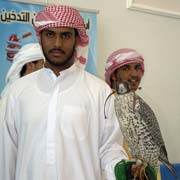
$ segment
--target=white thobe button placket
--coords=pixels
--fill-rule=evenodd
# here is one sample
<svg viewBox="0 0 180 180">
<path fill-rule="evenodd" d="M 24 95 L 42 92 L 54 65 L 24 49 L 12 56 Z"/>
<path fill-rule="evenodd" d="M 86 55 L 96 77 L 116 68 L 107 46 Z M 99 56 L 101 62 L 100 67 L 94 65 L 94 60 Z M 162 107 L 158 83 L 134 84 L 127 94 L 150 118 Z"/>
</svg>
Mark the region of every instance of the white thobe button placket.
<svg viewBox="0 0 180 180">
<path fill-rule="evenodd" d="M 56 84 L 54 91 L 50 100 L 48 111 L 47 129 L 47 150 L 46 163 L 49 165 L 54 165 L 55 163 L 55 134 L 56 120 L 57 114 L 56 110 L 57 106 L 57 102 L 59 89 L 59 86 Z"/>
</svg>

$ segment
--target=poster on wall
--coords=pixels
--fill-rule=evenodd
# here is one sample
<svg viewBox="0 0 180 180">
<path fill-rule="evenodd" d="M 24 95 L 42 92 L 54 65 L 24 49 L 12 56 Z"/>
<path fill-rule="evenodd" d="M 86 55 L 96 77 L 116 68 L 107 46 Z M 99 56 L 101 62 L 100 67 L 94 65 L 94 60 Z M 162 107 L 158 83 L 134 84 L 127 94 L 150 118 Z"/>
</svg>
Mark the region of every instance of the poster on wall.
<svg viewBox="0 0 180 180">
<path fill-rule="evenodd" d="M 0 26 L 1 32 L 0 51 L 0 94 L 5 86 L 5 81 L 6 75 L 11 65 L 14 56 L 23 45 L 34 42 L 38 42 L 33 26 L 33 21 L 36 14 L 38 12 L 46 6 L 44 5 L 39 5 L 26 3 L 5 1 L 0 1 Z M 86 27 L 86 29 L 90 39 L 89 46 L 88 63 L 86 67 L 86 70 L 91 73 L 96 75 L 96 69 L 97 71 L 96 63 L 96 59 L 97 55 L 96 48 L 97 43 L 96 42 L 96 13 L 92 12 L 83 11 L 79 10 L 80 13 L 84 19 Z"/>
</svg>

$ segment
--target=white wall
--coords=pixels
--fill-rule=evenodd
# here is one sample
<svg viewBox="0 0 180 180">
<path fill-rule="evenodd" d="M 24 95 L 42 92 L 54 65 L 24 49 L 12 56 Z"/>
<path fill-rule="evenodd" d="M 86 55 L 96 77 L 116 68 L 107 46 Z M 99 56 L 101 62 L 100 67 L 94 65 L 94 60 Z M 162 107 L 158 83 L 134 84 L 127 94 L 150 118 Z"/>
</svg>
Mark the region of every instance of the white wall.
<svg viewBox="0 0 180 180">
<path fill-rule="evenodd" d="M 97 0 L 48 0 L 36 0 L 36 2 L 40 2 L 59 3 L 87 9 L 99 10 L 99 14 L 97 16 L 97 22 L 98 30 L 97 34 L 98 50 L 98 76 L 104 79 L 104 67 L 107 56 L 113 51 L 119 48 L 129 47 L 135 49 L 144 55 L 145 61 L 145 75 L 142 84 L 142 89 L 140 93 L 152 107 L 157 115 L 169 156 L 170 161 L 180 163 L 180 147 L 178 139 L 180 134 L 180 55 L 180 19 L 176 19 L 143 13 L 126 9 L 126 0 L 115 0 L 111 1 Z"/>
</svg>

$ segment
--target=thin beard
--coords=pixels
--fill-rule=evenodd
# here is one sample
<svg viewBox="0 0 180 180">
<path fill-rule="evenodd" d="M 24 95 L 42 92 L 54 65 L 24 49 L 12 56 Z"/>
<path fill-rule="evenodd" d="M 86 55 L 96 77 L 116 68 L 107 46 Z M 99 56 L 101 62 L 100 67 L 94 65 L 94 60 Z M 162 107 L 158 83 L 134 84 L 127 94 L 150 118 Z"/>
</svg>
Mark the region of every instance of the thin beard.
<svg viewBox="0 0 180 180">
<path fill-rule="evenodd" d="M 62 62 L 58 63 L 60 62 L 54 62 L 50 60 L 49 59 L 49 58 L 44 54 L 46 61 L 50 64 L 54 66 L 62 66 L 68 63 L 73 57 L 74 51 L 73 51 L 69 57 L 63 62 L 61 63 Z"/>
</svg>

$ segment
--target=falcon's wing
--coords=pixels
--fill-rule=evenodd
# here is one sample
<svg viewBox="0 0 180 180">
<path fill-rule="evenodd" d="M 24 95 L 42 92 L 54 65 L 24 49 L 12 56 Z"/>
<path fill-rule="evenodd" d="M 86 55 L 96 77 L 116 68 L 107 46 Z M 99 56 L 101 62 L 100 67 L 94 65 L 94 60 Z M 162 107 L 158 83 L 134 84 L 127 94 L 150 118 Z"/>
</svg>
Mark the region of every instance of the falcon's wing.
<svg viewBox="0 0 180 180">
<path fill-rule="evenodd" d="M 161 146 L 165 146 L 164 143 L 164 142 L 159 125 L 159 124 L 155 115 L 155 114 L 149 105 L 139 96 L 135 97 L 137 98 L 137 103 L 139 103 L 139 108 L 138 106 L 137 110 L 142 118 L 146 124 L 148 128 L 148 129 L 151 134 L 153 138 L 157 145 L 158 144 L 161 148 Z M 166 153 L 167 155 L 167 152 Z"/>
</svg>

